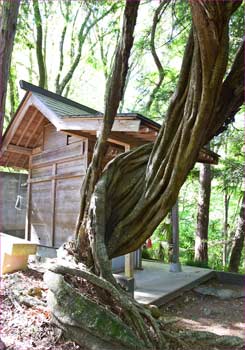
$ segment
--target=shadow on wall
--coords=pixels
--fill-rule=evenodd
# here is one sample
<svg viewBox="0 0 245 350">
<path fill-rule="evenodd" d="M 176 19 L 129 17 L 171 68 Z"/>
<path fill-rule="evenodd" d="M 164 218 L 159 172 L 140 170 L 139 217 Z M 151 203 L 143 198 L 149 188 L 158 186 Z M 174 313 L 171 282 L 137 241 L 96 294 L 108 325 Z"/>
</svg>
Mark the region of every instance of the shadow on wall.
<svg viewBox="0 0 245 350">
<path fill-rule="evenodd" d="M 26 205 L 27 189 L 27 174 L 14 173 L 4 172 L 0 172 L 0 231 L 17 237 L 24 238 L 25 234 Z"/>
</svg>

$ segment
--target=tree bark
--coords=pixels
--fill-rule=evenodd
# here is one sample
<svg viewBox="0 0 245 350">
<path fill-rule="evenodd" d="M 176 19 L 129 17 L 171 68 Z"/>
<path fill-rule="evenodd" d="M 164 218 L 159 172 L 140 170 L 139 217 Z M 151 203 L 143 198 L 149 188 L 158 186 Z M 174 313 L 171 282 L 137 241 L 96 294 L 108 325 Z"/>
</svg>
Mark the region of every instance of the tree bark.
<svg viewBox="0 0 245 350">
<path fill-rule="evenodd" d="M 43 35 L 42 20 L 39 7 L 39 0 L 33 0 L 34 18 L 37 32 L 36 47 L 36 53 L 38 65 L 39 73 L 39 86 L 43 88 L 45 88 L 47 80 L 45 65 L 43 49 Z"/>
<path fill-rule="evenodd" d="M 176 201 L 179 190 L 185 180 L 188 173 L 195 163 L 199 149 L 206 142 L 208 125 L 214 118 L 227 62 L 228 50 L 228 19 L 231 14 L 231 7 L 224 3 L 208 3 L 208 7 L 204 9 L 199 2 L 191 2 L 193 16 L 194 28 L 190 35 L 184 58 L 177 89 L 171 101 L 166 120 L 153 147 L 149 145 L 144 146 L 128 154 L 120 156 L 110 164 L 98 183 L 98 193 L 93 194 L 101 199 L 102 193 L 106 197 L 107 213 L 100 208 L 105 221 L 104 234 L 109 258 L 128 253 L 136 249 L 149 237 Z M 207 24 L 210 20 L 207 13 L 214 19 L 207 30 Z M 215 12 L 218 5 L 219 10 Z M 117 170 L 120 169 L 120 176 Z"/>
<path fill-rule="evenodd" d="M 20 1 L 18 0 L 7 0 L 3 2 L 2 8 L 2 12 L 0 20 L 0 147 L 2 143 L 2 132 L 5 113 L 5 108 L 7 89 L 7 85 L 9 77 L 9 73 L 11 60 L 15 35 Z"/>
<path fill-rule="evenodd" d="M 222 82 L 226 69 L 228 54 L 228 24 L 230 16 L 240 3 L 224 2 L 207 2 L 191 1 L 193 26 L 186 49 L 176 91 L 170 102 L 165 122 L 154 145 L 146 145 L 116 158 L 107 168 L 102 175 L 98 160 L 99 148 L 95 149 L 93 160 L 88 172 L 87 180 L 90 176 L 89 172 L 95 165 L 95 169 L 88 187 L 86 180 L 83 189 L 81 216 L 79 222 L 78 234 L 80 242 L 80 252 L 87 251 L 85 241 L 89 242 L 88 231 L 83 227 L 90 226 L 92 221 L 100 224 L 94 227 L 93 244 L 98 240 L 106 245 L 105 252 L 110 258 L 125 254 L 138 249 L 153 232 L 169 211 L 176 201 L 178 193 L 190 170 L 195 163 L 199 151 L 209 137 L 208 130 L 209 124 L 214 122 L 222 88 Z M 105 145 L 113 120 L 104 121 L 104 133 L 100 144 L 101 150 Z M 115 115 L 117 107 L 114 101 L 119 99 L 106 98 L 109 102 L 105 115 Z M 119 89 L 115 82 L 113 88 Z M 87 220 L 90 209 L 89 225 Z"/>
<path fill-rule="evenodd" d="M 238 220 L 236 231 L 234 238 L 233 244 L 232 245 L 230 258 L 229 265 L 229 271 L 232 272 L 238 272 L 241 259 L 242 251 L 244 246 L 245 228 L 245 194 L 244 194 L 241 207 L 240 214 Z"/>
<path fill-rule="evenodd" d="M 207 264 L 208 262 L 208 236 L 209 214 L 210 201 L 211 187 L 211 164 L 200 164 L 200 171 L 199 180 L 200 184 L 198 204 L 197 225 L 197 229 L 195 239 L 195 261 Z"/>
</svg>

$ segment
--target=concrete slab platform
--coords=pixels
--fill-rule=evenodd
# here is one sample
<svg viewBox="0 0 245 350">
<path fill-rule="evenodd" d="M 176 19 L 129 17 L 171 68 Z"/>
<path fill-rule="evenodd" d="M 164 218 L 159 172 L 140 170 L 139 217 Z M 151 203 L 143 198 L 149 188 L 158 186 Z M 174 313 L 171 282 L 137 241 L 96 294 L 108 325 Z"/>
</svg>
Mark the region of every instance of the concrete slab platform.
<svg viewBox="0 0 245 350">
<path fill-rule="evenodd" d="M 25 240 L 2 233 L 0 233 L 0 275 L 13 272 L 15 271 L 22 270 L 27 268 L 28 256 L 36 253 L 37 245 Z"/>
<path fill-rule="evenodd" d="M 170 300 L 175 298 L 183 293 L 184 291 L 189 290 L 201 283 L 215 277 L 215 272 L 209 269 L 187 266 L 182 266 L 182 272 L 169 272 L 169 265 L 158 262 L 143 260 L 143 270 L 136 270 L 134 275 L 135 279 L 135 289 L 134 296 L 137 301 L 143 304 L 154 304 L 158 306 L 162 305 Z"/>
</svg>

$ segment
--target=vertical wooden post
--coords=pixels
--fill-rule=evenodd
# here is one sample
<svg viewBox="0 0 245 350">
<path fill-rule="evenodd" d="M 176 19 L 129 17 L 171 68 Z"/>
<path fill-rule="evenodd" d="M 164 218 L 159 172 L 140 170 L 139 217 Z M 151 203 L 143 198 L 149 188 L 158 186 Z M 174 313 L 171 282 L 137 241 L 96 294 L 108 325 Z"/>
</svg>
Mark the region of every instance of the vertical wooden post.
<svg viewBox="0 0 245 350">
<path fill-rule="evenodd" d="M 26 212 L 25 231 L 25 239 L 27 240 L 31 240 L 31 197 L 32 187 L 31 182 L 32 172 L 31 165 L 32 161 L 32 157 L 30 157 L 29 160 L 29 170 L 27 182 L 27 205 Z"/>
<path fill-rule="evenodd" d="M 82 141 L 83 143 L 83 148 L 84 152 L 83 154 L 85 159 L 86 171 L 87 169 L 89 164 L 88 163 L 88 139 L 86 139 Z"/>
<path fill-rule="evenodd" d="M 181 272 L 181 265 L 179 261 L 179 226 L 178 199 L 172 209 L 171 214 L 172 227 L 173 237 L 173 255 L 172 262 L 170 266 L 170 272 Z"/>
<path fill-rule="evenodd" d="M 129 278 L 133 278 L 134 276 L 134 252 L 130 253 L 125 255 L 125 277 Z M 125 144 L 125 150 L 126 152 L 130 150 L 130 145 Z"/>
<path fill-rule="evenodd" d="M 56 180 L 54 177 L 52 180 L 51 197 L 52 212 L 51 223 L 51 233 L 52 247 L 54 247 L 55 243 L 55 217 L 56 199 Z M 52 176 L 55 177 L 57 168 L 57 164 L 55 163 L 52 168 Z"/>
<path fill-rule="evenodd" d="M 128 278 L 133 278 L 134 276 L 134 253 L 130 253 L 125 255 L 125 276 Z"/>
</svg>

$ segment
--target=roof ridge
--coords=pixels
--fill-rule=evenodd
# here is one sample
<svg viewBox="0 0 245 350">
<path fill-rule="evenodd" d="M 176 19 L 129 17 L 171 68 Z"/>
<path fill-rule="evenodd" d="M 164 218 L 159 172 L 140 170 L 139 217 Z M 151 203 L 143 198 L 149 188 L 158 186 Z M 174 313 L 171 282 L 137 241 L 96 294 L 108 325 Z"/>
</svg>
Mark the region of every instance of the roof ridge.
<svg viewBox="0 0 245 350">
<path fill-rule="evenodd" d="M 30 83 L 23 80 L 20 80 L 19 83 L 21 88 L 27 91 L 29 91 L 43 95 L 64 103 L 71 106 L 82 109 L 88 113 L 97 114 L 101 114 L 100 112 L 91 108 L 74 101 L 55 93 L 48 90 L 35 85 Z"/>
</svg>

